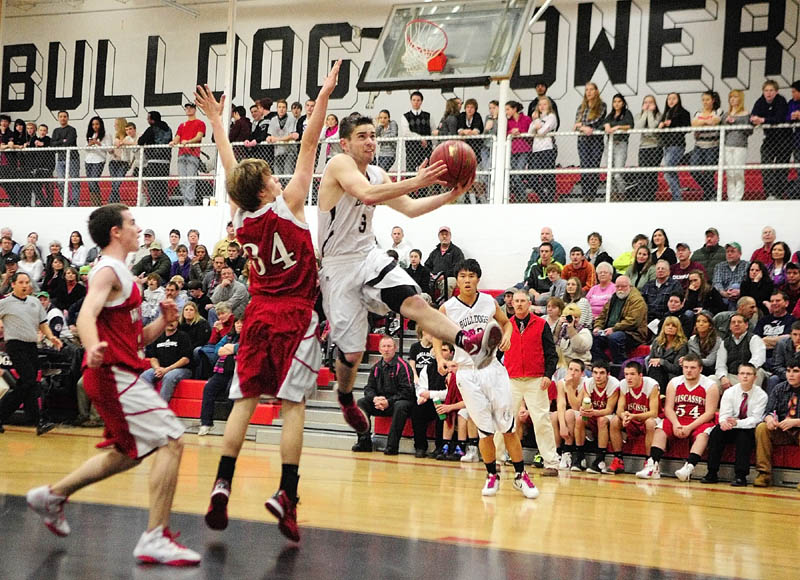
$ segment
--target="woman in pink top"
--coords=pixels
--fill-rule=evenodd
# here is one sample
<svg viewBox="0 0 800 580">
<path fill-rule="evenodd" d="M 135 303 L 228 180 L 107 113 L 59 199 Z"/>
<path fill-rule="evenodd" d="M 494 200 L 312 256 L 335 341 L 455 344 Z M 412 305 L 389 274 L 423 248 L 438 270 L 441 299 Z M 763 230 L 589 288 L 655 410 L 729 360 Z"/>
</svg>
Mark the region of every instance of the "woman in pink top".
<svg viewBox="0 0 800 580">
<path fill-rule="evenodd" d="M 612 281 L 613 267 L 604 261 L 596 267 L 596 275 L 599 282 L 588 291 L 586 297 L 591 307 L 593 317 L 598 317 L 602 311 L 606 303 L 616 291 L 615 285 Z"/>
<path fill-rule="evenodd" d="M 507 118 L 507 134 L 513 137 L 511 143 L 511 170 L 527 170 L 527 163 L 531 148 L 531 139 L 519 136 L 528 134 L 531 124 L 531 118 L 523 113 L 523 108 L 521 103 L 514 101 L 508 101 L 505 106 L 505 111 Z M 509 182 L 509 199 L 513 201 L 527 201 L 521 198 L 525 194 L 524 179 L 525 175 L 511 174 Z"/>
</svg>

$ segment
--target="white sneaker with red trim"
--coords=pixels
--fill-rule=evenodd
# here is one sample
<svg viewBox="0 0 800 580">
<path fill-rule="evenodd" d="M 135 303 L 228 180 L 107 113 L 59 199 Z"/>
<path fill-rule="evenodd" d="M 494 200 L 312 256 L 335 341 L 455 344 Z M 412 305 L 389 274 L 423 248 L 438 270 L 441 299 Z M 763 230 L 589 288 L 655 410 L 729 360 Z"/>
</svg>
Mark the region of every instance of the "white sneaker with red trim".
<svg viewBox="0 0 800 580">
<path fill-rule="evenodd" d="M 53 494 L 49 486 L 44 485 L 30 490 L 27 494 L 26 498 L 29 507 L 41 517 L 43 522 L 49 530 L 57 536 L 64 537 L 70 534 L 70 527 L 66 519 L 64 511 L 64 505 L 68 499 L 64 496 Z"/>
<path fill-rule="evenodd" d="M 187 548 L 176 541 L 180 534 L 174 534 L 167 528 L 158 526 L 152 530 L 144 532 L 140 538 L 134 551 L 134 557 L 143 563 L 160 564 L 172 566 L 190 566 L 199 564 L 201 560 L 201 555 Z"/>
</svg>

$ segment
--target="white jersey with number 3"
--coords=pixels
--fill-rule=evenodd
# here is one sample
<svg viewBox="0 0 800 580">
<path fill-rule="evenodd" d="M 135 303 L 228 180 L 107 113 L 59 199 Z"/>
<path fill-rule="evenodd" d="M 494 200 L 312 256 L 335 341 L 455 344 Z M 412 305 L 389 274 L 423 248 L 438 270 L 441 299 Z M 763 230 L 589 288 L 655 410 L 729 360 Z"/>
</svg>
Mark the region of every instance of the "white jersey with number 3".
<svg viewBox="0 0 800 580">
<path fill-rule="evenodd" d="M 447 317 L 456 323 L 466 336 L 471 336 L 484 330 L 489 323 L 494 317 L 496 312 L 496 301 L 488 294 L 478 293 L 477 298 L 471 306 L 462 301 L 459 296 L 449 299 L 444 305 Z M 453 360 L 460 366 L 469 367 L 473 366 L 472 357 L 460 348 L 456 348 Z"/>
</svg>

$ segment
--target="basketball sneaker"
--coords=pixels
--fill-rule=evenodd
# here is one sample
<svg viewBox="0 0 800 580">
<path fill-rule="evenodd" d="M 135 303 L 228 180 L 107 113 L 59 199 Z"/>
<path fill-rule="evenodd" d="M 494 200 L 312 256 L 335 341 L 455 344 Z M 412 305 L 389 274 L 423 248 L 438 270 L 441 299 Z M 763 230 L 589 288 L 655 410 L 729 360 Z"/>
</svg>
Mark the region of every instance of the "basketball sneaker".
<svg viewBox="0 0 800 580">
<path fill-rule="evenodd" d="M 530 479 L 527 472 L 523 472 L 517 474 L 514 480 L 513 486 L 524 495 L 527 499 L 536 499 L 539 495 L 539 491 Z"/>
<path fill-rule="evenodd" d="M 544 462 L 543 457 L 539 454 L 537 453 L 534 457 L 532 464 L 533 467 L 538 468 L 543 468 L 544 466 Z"/>
<path fill-rule="evenodd" d="M 359 434 L 365 433 L 369 431 L 370 425 L 368 420 L 361 409 L 356 404 L 354 399 L 349 405 L 345 406 L 340 402 L 340 407 L 347 423 Z"/>
<path fill-rule="evenodd" d="M 587 468 L 586 460 L 584 456 L 580 455 L 576 459 L 576 460 L 571 466 L 571 471 L 576 472 L 581 472 L 586 470 Z"/>
<path fill-rule="evenodd" d="M 159 525 L 152 530 L 144 532 L 140 538 L 133 552 L 134 556 L 142 563 L 161 564 L 172 566 L 190 566 L 199 564 L 201 560 L 200 554 L 189 549 L 176 541 L 180 534 L 173 534 L 170 530 Z"/>
<path fill-rule="evenodd" d="M 278 519 L 278 524 L 280 532 L 287 538 L 295 542 L 300 540 L 296 514 L 296 502 L 291 501 L 284 490 L 278 490 L 265 504 L 266 509 Z"/>
<path fill-rule="evenodd" d="M 659 464 L 655 462 L 652 458 L 648 458 L 643 468 L 635 474 L 637 478 L 644 479 L 660 479 L 660 468 Z"/>
<path fill-rule="evenodd" d="M 212 427 L 210 426 L 205 425 L 201 425 L 198 430 L 197 436 L 207 436 L 211 431 Z"/>
<path fill-rule="evenodd" d="M 681 481 L 685 482 L 690 480 L 692 474 L 695 468 L 695 466 L 688 462 L 686 462 L 683 467 L 679 469 L 675 472 L 675 476 Z"/>
<path fill-rule="evenodd" d="M 569 471 L 572 465 L 572 458 L 570 452 L 564 452 L 561 456 L 558 469 L 561 471 Z"/>
<path fill-rule="evenodd" d="M 214 530 L 225 530 L 228 524 L 227 506 L 231 490 L 231 482 L 221 478 L 216 480 L 211 493 L 209 507 L 205 519 L 207 526 Z"/>
<path fill-rule="evenodd" d="M 53 494 L 49 486 L 42 486 L 30 490 L 26 497 L 28 506 L 39 515 L 47 528 L 54 534 L 60 537 L 64 537 L 70 534 L 70 527 L 65 517 L 64 508 L 67 498 L 59 495 Z"/>
<path fill-rule="evenodd" d="M 592 463 L 587 469 L 588 472 L 594 474 L 601 474 L 605 472 L 606 468 L 606 463 L 598 457 Z"/>
<path fill-rule="evenodd" d="M 446 460 L 449 455 L 450 451 L 450 445 L 449 443 L 445 443 L 442 447 L 439 452 L 436 456 L 435 459 L 441 461 Z"/>
<path fill-rule="evenodd" d="M 484 485 L 482 489 L 482 496 L 494 496 L 497 494 L 499 487 L 499 480 L 500 482 L 499 474 L 487 474 L 486 480 Z"/>
<path fill-rule="evenodd" d="M 624 473 L 625 469 L 623 460 L 615 456 L 610 466 L 604 473 L 611 474 L 619 474 Z"/>
<path fill-rule="evenodd" d="M 465 455 L 465 454 L 460 445 L 457 444 L 454 449 L 452 454 L 446 458 L 450 461 L 460 461 Z"/>
<path fill-rule="evenodd" d="M 486 367 L 492 362 L 496 349 L 502 341 L 503 330 L 493 318 L 487 325 L 483 331 L 464 337 L 462 347 L 472 358 L 476 368 L 481 369 Z"/>
<path fill-rule="evenodd" d="M 459 460 L 464 463 L 472 463 L 479 462 L 478 449 L 474 446 L 468 446 L 467 451 L 463 457 Z"/>
</svg>

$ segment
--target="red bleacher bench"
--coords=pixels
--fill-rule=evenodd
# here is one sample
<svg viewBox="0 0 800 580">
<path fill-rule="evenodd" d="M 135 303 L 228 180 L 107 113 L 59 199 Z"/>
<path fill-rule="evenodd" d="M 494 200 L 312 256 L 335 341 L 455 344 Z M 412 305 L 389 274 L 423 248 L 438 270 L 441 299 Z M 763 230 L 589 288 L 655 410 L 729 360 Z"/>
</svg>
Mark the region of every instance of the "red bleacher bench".
<svg viewBox="0 0 800 580">
<path fill-rule="evenodd" d="M 388 435 L 391 427 L 392 417 L 373 417 L 374 429 L 374 434 L 384 435 Z M 405 437 L 413 437 L 413 427 L 410 419 L 407 419 L 402 435 Z M 427 437 L 431 438 L 435 437 L 435 424 L 432 422 L 428 424 Z"/>
<path fill-rule="evenodd" d="M 202 380 L 184 379 L 178 383 L 170 401 L 169 406 L 178 417 L 200 419 L 203 389 L 206 381 Z M 259 403 L 249 423 L 258 425 L 271 425 L 280 414 L 280 402 L 273 403 Z"/>
<path fill-rule="evenodd" d="M 321 367 L 318 374 L 317 379 L 317 386 L 326 387 L 330 385 L 334 378 L 333 372 L 327 367 Z"/>
</svg>

